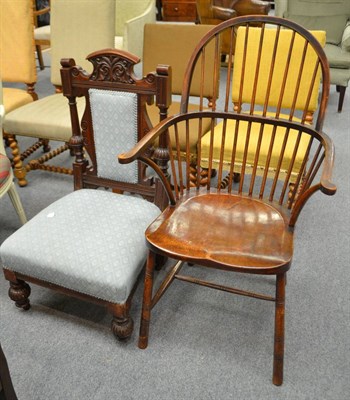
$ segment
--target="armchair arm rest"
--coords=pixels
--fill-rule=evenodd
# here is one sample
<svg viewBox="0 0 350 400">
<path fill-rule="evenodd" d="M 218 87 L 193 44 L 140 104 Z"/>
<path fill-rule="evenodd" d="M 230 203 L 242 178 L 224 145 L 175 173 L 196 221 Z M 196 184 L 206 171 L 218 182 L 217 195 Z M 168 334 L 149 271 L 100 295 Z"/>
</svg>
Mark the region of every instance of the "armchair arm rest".
<svg viewBox="0 0 350 400">
<path fill-rule="evenodd" d="M 237 16 L 237 12 L 233 9 L 216 6 L 213 6 L 212 9 L 213 13 L 213 17 L 221 20 L 224 21 L 226 20 L 234 17 Z"/>
<path fill-rule="evenodd" d="M 155 127 L 150 131 L 137 143 L 135 147 L 127 152 L 118 155 L 118 159 L 119 163 L 123 164 L 127 164 L 133 161 L 138 160 L 148 165 L 155 171 L 159 178 L 166 192 L 168 198 L 171 205 L 174 205 L 176 202 L 174 195 L 167 176 L 163 172 L 157 164 L 150 158 L 146 156 L 146 152 L 150 147 L 162 134 L 166 134 L 169 127 L 175 123 L 181 121 L 185 115 L 178 115 L 172 116 L 167 118 L 162 121 Z"/>
<path fill-rule="evenodd" d="M 271 6 L 270 2 L 266 1 L 257 0 L 243 1 L 238 0 L 233 6 L 236 11 L 238 16 L 251 15 L 251 14 L 262 15 L 267 15 L 271 8 Z"/>
<path fill-rule="evenodd" d="M 350 51 L 350 22 L 348 22 L 343 33 L 341 44 L 341 48 L 346 51 Z"/>
<path fill-rule="evenodd" d="M 332 173 L 334 161 L 334 147 L 333 143 L 330 139 L 326 134 L 322 133 L 323 143 L 325 149 L 324 162 L 320 182 L 317 184 L 308 188 L 297 200 L 293 208 L 289 223 L 292 228 L 295 224 L 299 216 L 301 211 L 308 200 L 313 194 L 319 190 L 323 193 L 327 195 L 334 195 L 337 189 L 335 184 L 331 182 L 332 177 Z"/>
<path fill-rule="evenodd" d="M 40 15 L 46 14 L 46 13 L 50 12 L 50 7 L 46 7 L 44 8 L 39 10 L 35 10 L 34 12 L 34 16 L 36 17 Z"/>
<path fill-rule="evenodd" d="M 123 164 L 127 164 L 136 160 L 143 156 L 145 152 L 156 140 L 161 134 L 165 133 L 170 125 L 172 125 L 172 121 L 177 122 L 177 121 L 181 115 L 177 115 L 175 116 L 171 116 L 165 119 L 158 124 L 145 135 L 136 145 L 136 146 L 127 152 L 118 155 L 119 163 Z"/>
<path fill-rule="evenodd" d="M 321 186 L 320 190 L 324 193 L 328 195 L 334 195 L 336 192 L 336 185 L 332 183 L 331 178 L 332 180 L 332 173 L 334 162 L 334 156 L 335 152 L 333 143 L 328 136 L 324 133 L 322 133 L 323 139 L 324 137 L 326 151 L 323 169 L 321 177 Z"/>
</svg>

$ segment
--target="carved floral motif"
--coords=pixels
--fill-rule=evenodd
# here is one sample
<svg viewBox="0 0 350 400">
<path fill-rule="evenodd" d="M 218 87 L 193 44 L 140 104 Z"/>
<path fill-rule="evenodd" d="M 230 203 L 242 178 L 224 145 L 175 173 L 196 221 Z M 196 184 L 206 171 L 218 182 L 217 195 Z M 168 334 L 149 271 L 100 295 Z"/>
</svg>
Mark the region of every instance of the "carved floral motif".
<svg viewBox="0 0 350 400">
<path fill-rule="evenodd" d="M 95 58 L 91 58 L 90 60 L 94 66 L 94 70 L 92 74 L 90 79 L 97 81 L 105 81 L 125 83 L 129 83 L 131 84 L 135 82 L 132 76 L 133 74 L 133 67 L 135 63 L 124 58 L 118 57 L 100 56 Z"/>
</svg>

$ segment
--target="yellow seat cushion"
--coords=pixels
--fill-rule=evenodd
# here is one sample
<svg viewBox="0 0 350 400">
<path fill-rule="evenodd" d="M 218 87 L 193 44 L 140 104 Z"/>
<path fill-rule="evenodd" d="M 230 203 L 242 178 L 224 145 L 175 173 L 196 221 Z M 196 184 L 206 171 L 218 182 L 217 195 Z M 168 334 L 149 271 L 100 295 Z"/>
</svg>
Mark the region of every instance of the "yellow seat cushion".
<svg viewBox="0 0 350 400">
<path fill-rule="evenodd" d="M 25 105 L 29 103 L 33 102 L 33 97 L 26 91 L 21 89 L 13 88 L 3 88 L 3 93 L 4 105 L 6 113 L 8 113 L 15 109 Z"/>
<path fill-rule="evenodd" d="M 243 162 L 246 140 L 249 124 L 247 121 L 240 121 L 239 124 L 234 171 L 240 173 Z M 223 162 L 223 167 L 226 171 L 230 169 L 236 125 L 236 120 L 228 120 L 225 140 Z M 255 158 L 261 125 L 260 123 L 252 123 L 246 162 L 246 171 L 249 173 L 253 167 Z M 264 171 L 274 126 L 265 124 L 263 129 L 263 133 L 259 156 L 257 173 Z M 276 130 L 275 138 L 269 168 L 269 172 L 274 172 L 277 167 L 281 153 L 282 146 L 286 133 L 286 128 L 279 126 Z M 299 132 L 296 130 L 290 130 L 288 139 L 281 166 L 281 173 L 287 173 L 295 146 Z M 302 135 L 292 170 L 291 181 L 293 181 L 300 170 L 305 156 L 309 141 L 309 136 Z M 213 161 L 213 168 L 218 168 L 220 160 L 220 153 L 222 138 L 223 123 L 221 122 L 214 128 Z M 208 168 L 210 149 L 210 132 L 207 132 L 202 139 L 202 144 L 201 167 Z"/>
<path fill-rule="evenodd" d="M 51 35 L 51 29 L 50 25 L 46 25 L 34 29 L 34 36 L 35 40 L 46 41 L 50 41 Z"/>
<path fill-rule="evenodd" d="M 68 104 L 68 100 L 61 94 L 54 94 L 33 102 L 6 114 L 3 127 L 6 133 L 24 136 L 34 137 L 67 142 L 70 138 L 72 134 L 70 114 Z M 81 117 L 84 110 L 85 104 L 84 98 L 77 98 L 79 116 Z"/>
</svg>

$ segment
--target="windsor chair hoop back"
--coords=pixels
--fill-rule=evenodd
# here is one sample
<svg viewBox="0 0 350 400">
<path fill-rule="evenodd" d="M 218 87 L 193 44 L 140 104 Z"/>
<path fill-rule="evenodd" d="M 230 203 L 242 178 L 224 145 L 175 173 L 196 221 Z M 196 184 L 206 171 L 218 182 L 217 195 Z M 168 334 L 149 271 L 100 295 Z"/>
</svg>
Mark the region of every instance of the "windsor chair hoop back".
<svg viewBox="0 0 350 400">
<path fill-rule="evenodd" d="M 310 197 L 319 190 L 328 195 L 332 195 L 337 191 L 332 179 L 334 152 L 332 141 L 322 130 L 328 95 L 329 72 L 322 48 L 314 36 L 298 25 L 278 18 L 266 16 L 236 17 L 217 26 L 200 41 L 190 60 L 184 80 L 181 113 L 166 119 L 151 131 L 129 152 L 119 155 L 119 162 L 128 163 L 134 160 L 140 160 L 154 167 L 168 195 L 168 207 L 146 230 L 146 239 L 149 251 L 146 269 L 139 343 L 140 348 L 147 348 L 151 311 L 175 279 L 229 292 L 274 302 L 275 308 L 273 383 L 281 386 L 283 379 L 284 330 L 284 316 L 286 273 L 290 269 L 293 253 L 294 227 L 302 209 Z M 241 106 L 245 81 L 240 84 L 239 107 L 235 109 L 228 107 L 232 97 L 232 74 L 238 74 L 236 52 L 234 62 L 227 69 L 227 78 L 224 85 L 224 102 L 218 100 L 212 110 L 187 111 L 188 97 L 192 71 L 205 52 L 205 46 L 224 29 L 231 29 L 231 36 L 237 35 L 236 44 L 245 43 L 259 30 L 257 54 L 266 58 L 255 62 L 258 70 L 265 63 L 278 58 L 274 52 L 267 58 L 263 51 L 263 35 L 285 38 L 284 30 L 297 41 L 305 39 L 304 50 L 289 58 L 292 69 L 296 63 L 300 66 L 305 58 L 316 60 L 311 68 L 313 79 L 310 87 L 303 96 L 292 95 L 291 111 L 282 117 L 282 101 L 278 95 L 274 110 L 268 112 L 269 104 L 264 99 L 263 108 L 253 100 L 261 95 L 257 91 L 258 84 L 253 84 L 253 99 L 246 111 Z M 276 276 L 276 295 L 272 296 L 243 290 L 179 273 L 185 262 L 197 267 L 206 267 L 232 272 Z M 150 158 L 144 156 L 145 149 L 158 137 L 166 133 L 170 159 L 169 166 L 170 180 L 165 176 Z M 315 124 L 306 121 L 306 113 L 303 108 L 301 118 L 295 118 L 294 111 L 297 100 L 302 98 L 310 104 L 316 81 L 321 75 L 323 80 L 319 108 Z M 152 291 L 156 255 L 166 256 L 177 261 L 156 291 Z M 197 139 L 197 157 L 194 174 L 189 142 L 193 134 Z M 179 134 L 180 129 L 185 130 L 187 155 L 183 155 Z M 213 169 L 217 170 L 216 177 L 204 181 L 202 175 L 203 164 L 211 177 Z M 273 74 L 270 73 L 261 84 L 263 89 L 271 87 Z M 257 81 L 262 78 L 258 73 L 244 77 L 249 81 Z M 295 87 L 298 94 L 300 86 L 292 80 L 288 82 L 289 88 Z M 208 137 L 208 153 L 204 154 L 203 143 Z M 239 25 L 243 25 L 243 37 L 238 36 Z M 196 131 L 191 130 L 194 120 L 197 127 Z M 248 50 L 243 50 L 244 57 L 248 58 Z M 278 49 L 278 44 L 272 44 L 272 49 Z M 203 134 L 208 124 L 211 130 Z M 235 179 L 235 173 L 239 173 L 240 180 Z M 223 170 L 229 173 L 224 179 Z M 250 59 L 249 66 L 254 64 Z M 205 80 L 205 70 L 202 75 Z"/>
</svg>

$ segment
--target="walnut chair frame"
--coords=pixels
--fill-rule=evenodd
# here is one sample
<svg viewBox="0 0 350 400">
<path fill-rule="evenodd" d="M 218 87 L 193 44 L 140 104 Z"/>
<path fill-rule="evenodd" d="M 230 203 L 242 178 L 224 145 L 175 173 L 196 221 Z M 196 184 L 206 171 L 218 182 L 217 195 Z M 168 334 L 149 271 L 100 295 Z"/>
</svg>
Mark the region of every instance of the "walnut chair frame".
<svg viewBox="0 0 350 400">
<path fill-rule="evenodd" d="M 105 194 L 107 190 L 95 190 L 99 188 L 110 189 L 113 193 L 107 193 L 112 196 L 109 203 L 117 201 L 122 198 L 129 202 L 134 199 L 144 204 L 159 203 L 153 176 L 146 176 L 144 166 L 137 167 L 137 182 L 124 181 L 123 176 L 115 180 L 105 176 L 100 167 L 95 127 L 96 121 L 92 111 L 91 89 L 107 95 L 118 94 L 137 96 L 137 139 L 141 139 L 151 128 L 146 110 L 146 103 L 155 101 L 160 111 L 159 120 L 166 118 L 170 99 L 170 88 L 171 69 L 166 66 L 160 66 L 156 71 L 138 79 L 134 72 L 134 67 L 141 59 L 131 54 L 117 49 L 106 49 L 90 54 L 87 58 L 93 65 L 93 72 L 89 74 L 76 64 L 73 59 L 63 59 L 61 72 L 64 96 L 68 98 L 72 127 L 72 135 L 70 144 L 75 154 L 75 160 L 73 164 L 74 192 L 55 202 L 54 205 L 69 199 L 69 210 L 72 214 L 75 226 L 81 232 L 67 248 L 58 236 L 48 249 L 53 254 L 58 251 L 75 253 L 75 249 L 84 247 L 94 261 L 94 268 L 102 267 L 100 274 L 105 275 L 104 268 L 95 255 L 96 249 L 93 243 L 87 244 L 85 238 L 87 228 L 83 220 L 75 217 L 80 211 L 73 197 L 77 194 L 85 192 L 94 196 Z M 21 235 L 27 236 L 33 234 L 31 229 L 39 229 L 37 225 L 41 213 L 49 212 L 45 209 L 31 220 L 26 232 L 19 230 L 4 242 L 1 248 L 1 253 L 5 278 L 10 281 L 9 295 L 19 308 L 26 310 L 30 309 L 29 296 L 31 290 L 27 281 L 65 294 L 102 305 L 111 311 L 113 315 L 111 328 L 117 339 L 127 339 L 133 331 L 133 321 L 129 312 L 133 295 L 138 279 L 139 271 L 125 302 L 111 301 L 104 295 L 95 296 L 86 290 L 79 290 L 79 279 L 75 278 L 71 286 L 60 282 L 57 277 L 42 276 L 47 272 L 32 271 L 37 267 L 28 267 L 30 254 L 21 254 L 25 261 L 18 268 L 16 251 L 12 251 Z M 111 213 L 106 224 L 114 227 L 111 236 L 119 229 L 120 219 Z M 77 98 L 85 97 L 86 105 L 83 115 L 78 115 Z M 85 208 L 93 208 L 99 215 L 105 213 L 91 198 Z M 73 263 L 69 260 L 64 268 L 69 269 L 71 276 L 76 275 Z M 117 133 L 112 130 L 108 135 L 114 135 L 113 143 L 118 141 Z M 123 195 L 124 191 L 133 194 L 138 194 L 142 198 Z M 67 235 L 65 222 L 60 221 L 64 230 L 62 236 Z M 117 254 L 127 251 L 129 249 L 117 249 Z M 46 232 L 46 236 L 54 236 L 54 231 Z M 77 260 L 76 270 L 83 261 Z M 160 210 L 152 204 L 158 215 Z M 150 145 L 147 153 L 153 153 Z M 122 260 L 121 264 L 126 264 L 127 260 Z M 97 230 L 95 225 L 90 231 Z M 117 165 L 117 153 L 114 158 Z M 7 245 L 10 240 L 13 247 Z M 55 264 L 55 260 L 51 260 L 50 264 Z M 114 156 L 113 148 L 110 155 Z M 146 211 L 150 208 L 144 205 Z M 143 244 L 143 231 L 141 235 Z M 107 247 L 104 252 L 109 252 Z M 113 265 L 113 260 L 108 261 Z"/>
<path fill-rule="evenodd" d="M 134 149 L 119 156 L 119 161 L 125 164 L 137 159 L 155 167 L 167 193 L 169 202 L 162 214 L 146 231 L 146 239 L 149 250 L 145 276 L 143 305 L 140 330 L 139 347 L 144 350 L 148 344 L 151 311 L 175 279 L 223 291 L 273 302 L 275 306 L 273 380 L 274 385 L 281 385 L 283 380 L 285 294 L 286 276 L 292 262 L 294 229 L 301 211 L 310 197 L 319 190 L 325 194 L 332 195 L 336 192 L 336 186 L 331 182 L 334 154 L 333 142 L 322 131 L 322 124 L 327 102 L 329 87 L 329 69 L 320 45 L 306 30 L 277 18 L 252 16 L 235 18 L 213 29 L 198 45 L 197 50 L 211 37 L 229 26 L 233 28 L 241 24 L 249 29 L 250 24 L 274 24 L 281 25 L 311 40 L 310 45 L 322 55 L 319 66 L 322 70 L 323 86 L 319 116 L 315 127 L 304 123 L 265 114 L 249 113 L 230 111 L 210 111 L 186 112 L 188 86 L 191 80 L 191 61 L 185 79 L 181 113 L 162 122 L 140 141 Z M 204 267 L 238 273 L 276 276 L 276 296 L 270 296 L 199 279 L 179 272 L 186 262 L 193 266 L 189 269 Z M 218 169 L 216 181 L 208 179 L 203 187 L 200 177 L 201 163 L 200 155 L 197 160 L 197 179 L 191 179 L 191 162 L 190 155 L 183 161 L 180 148 L 178 131 L 185 128 L 187 141 L 192 134 L 197 134 L 199 154 L 203 127 L 209 122 L 210 126 L 211 147 L 207 163 L 207 170 Z M 145 149 L 158 137 L 167 134 L 169 150 L 176 148 L 177 152 L 170 152 L 171 181 L 167 180 L 151 159 L 144 156 Z M 262 136 L 270 129 L 272 135 L 266 135 L 269 150 L 263 168 L 259 159 L 259 140 L 252 160 L 251 171 L 247 172 L 249 139 L 249 134 L 241 134 L 248 128 L 248 133 L 255 123 L 261 127 Z M 155 292 L 153 286 L 155 259 L 159 255 L 172 258 L 176 262 Z M 230 145 L 230 163 L 227 182 L 222 186 L 222 171 L 228 167 L 224 165 L 224 153 L 229 149 L 225 140 L 220 140 L 219 159 L 214 163 L 213 144 L 220 133 L 223 137 L 233 133 L 235 139 Z M 245 153 L 239 171 L 241 177 L 238 184 L 234 180 L 237 143 L 239 139 L 244 141 Z M 301 141 L 307 141 L 306 150 L 301 154 L 300 165 L 297 169 L 294 189 L 288 194 L 289 183 Z M 272 172 L 269 168 L 274 143 L 278 139 L 283 143 L 280 149 L 277 166 Z M 285 155 L 286 145 L 291 138 L 292 156 Z M 197 120 L 198 132 L 189 131 L 193 120 Z M 289 172 L 281 179 L 281 168 L 282 164 Z M 214 130 L 219 120 L 221 125 L 220 131 Z M 200 52 L 195 52 L 192 61 L 200 56 Z"/>
</svg>

